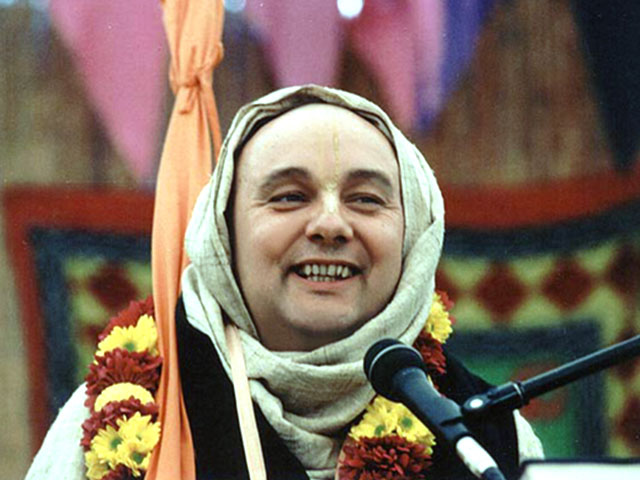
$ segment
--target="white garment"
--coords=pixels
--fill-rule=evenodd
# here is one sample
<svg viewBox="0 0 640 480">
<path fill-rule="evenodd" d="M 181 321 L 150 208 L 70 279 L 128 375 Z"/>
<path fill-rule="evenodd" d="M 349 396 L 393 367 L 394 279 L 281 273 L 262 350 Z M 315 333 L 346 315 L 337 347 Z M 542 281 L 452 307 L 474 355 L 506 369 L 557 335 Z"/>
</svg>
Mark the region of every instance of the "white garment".
<svg viewBox="0 0 640 480">
<path fill-rule="evenodd" d="M 514 417 L 518 443 L 519 463 L 529 460 L 541 459 L 544 458 L 544 453 L 542 444 L 539 438 L 535 434 L 531 426 L 526 419 L 524 419 L 518 410 L 514 410 Z"/>
</svg>

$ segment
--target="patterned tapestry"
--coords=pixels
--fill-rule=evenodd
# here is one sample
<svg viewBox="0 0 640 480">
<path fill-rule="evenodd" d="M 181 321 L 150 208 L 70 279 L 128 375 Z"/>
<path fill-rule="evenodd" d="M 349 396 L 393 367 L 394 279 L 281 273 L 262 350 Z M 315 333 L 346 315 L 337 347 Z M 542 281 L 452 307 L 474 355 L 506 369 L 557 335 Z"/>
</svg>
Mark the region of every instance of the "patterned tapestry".
<svg viewBox="0 0 640 480">
<path fill-rule="evenodd" d="M 640 334 L 640 203 L 612 211 L 601 217 L 563 224 L 497 234 L 466 231 L 450 231 L 437 278 L 438 287 L 448 291 L 456 303 L 454 312 L 458 320 L 457 333 L 451 341 L 467 363 L 494 383 L 526 379 L 609 345 Z M 601 374 L 583 380 L 533 401 L 523 412 L 542 438 L 548 455 L 573 458 L 577 455 L 601 455 L 630 456 L 640 454 L 640 365 L 637 360 L 624 363 Z M 608 441 L 600 432 L 609 432 Z"/>
<path fill-rule="evenodd" d="M 447 230 L 444 254 L 437 276 L 437 288 L 447 291 L 456 304 L 452 312 L 456 318 L 455 333 L 447 344 L 471 369 L 497 384 L 516 379 L 526 379 L 640 332 L 640 194 L 598 213 L 565 220 L 510 228 L 470 228 L 460 224 L 454 201 L 449 209 L 452 226 Z M 20 292 L 30 364 L 33 438 L 37 447 L 53 415 L 82 380 L 100 328 L 132 299 L 141 299 L 150 294 L 149 231 L 152 209 L 152 195 L 124 193 L 106 195 L 100 192 L 28 191 L 17 189 L 4 195 L 7 223 L 13 226 L 8 236 Z M 640 454 L 640 362 L 635 359 L 535 399 L 522 411 L 541 437 L 548 457 L 613 456 L 626 457 Z M 38 303 L 36 311 L 28 309 L 32 302 Z"/>
</svg>

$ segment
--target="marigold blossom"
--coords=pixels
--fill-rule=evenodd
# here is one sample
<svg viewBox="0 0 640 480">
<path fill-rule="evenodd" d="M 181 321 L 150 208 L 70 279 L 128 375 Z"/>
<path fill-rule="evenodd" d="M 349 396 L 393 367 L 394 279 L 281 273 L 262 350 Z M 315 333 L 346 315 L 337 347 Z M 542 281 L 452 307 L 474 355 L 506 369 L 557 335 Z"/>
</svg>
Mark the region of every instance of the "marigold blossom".
<svg viewBox="0 0 640 480">
<path fill-rule="evenodd" d="M 442 344 L 432 337 L 431 334 L 427 333 L 423 330 L 414 343 L 414 347 L 419 351 L 425 364 L 425 366 L 429 375 L 441 375 L 445 373 L 446 369 L 446 358 L 443 351 Z"/>
<path fill-rule="evenodd" d="M 121 327 L 117 326 L 112 329 L 108 336 L 99 342 L 98 347 L 97 356 L 102 356 L 107 352 L 119 348 L 132 352 L 142 352 L 146 351 L 153 355 L 158 355 L 157 346 L 158 335 L 156 325 L 152 317 L 148 315 L 142 315 L 134 326 Z"/>
<path fill-rule="evenodd" d="M 160 436 L 160 426 L 158 422 L 153 422 L 151 415 L 142 415 L 137 411 L 133 416 L 123 419 L 119 419 L 117 422 L 119 426 L 119 432 L 122 438 L 125 443 L 130 442 L 135 444 L 139 451 L 150 452 L 153 447 L 158 443 Z"/>
<path fill-rule="evenodd" d="M 398 421 L 397 415 L 392 402 L 380 396 L 376 396 L 373 402 L 367 405 L 365 413 L 360 422 L 352 427 L 349 434 L 356 439 L 363 437 L 379 437 L 384 435 L 388 435 L 395 431 Z"/>
<path fill-rule="evenodd" d="M 91 443 L 91 451 L 96 455 L 99 462 L 107 464 L 109 468 L 114 468 L 118 461 L 118 456 L 119 450 L 123 442 L 123 440 L 118 430 L 109 425 L 107 425 L 104 429 L 100 429 L 92 440 Z"/>
<path fill-rule="evenodd" d="M 425 331 L 433 336 L 438 341 L 444 344 L 452 332 L 452 329 L 450 316 L 439 294 L 434 292 L 429 316 L 425 325 Z"/>
<path fill-rule="evenodd" d="M 421 480 L 426 478 L 425 473 L 432 463 L 423 445 L 409 442 L 400 436 L 391 435 L 374 438 L 363 438 L 357 442 L 346 444 L 343 449 L 344 456 L 340 462 L 338 469 L 338 480 L 371 480 L 404 479 Z"/>
<path fill-rule="evenodd" d="M 399 403 L 395 404 L 396 416 L 398 420 L 396 430 L 397 434 L 408 441 L 414 443 L 418 443 L 426 447 L 426 452 L 430 454 L 432 451 L 432 447 L 435 443 L 435 437 L 431 431 L 407 408 L 403 405 Z"/>
<path fill-rule="evenodd" d="M 150 296 L 143 301 L 132 301 L 126 309 L 118 313 L 118 315 L 112 318 L 98 338 L 100 341 L 107 337 L 111 333 L 112 329 L 118 326 L 123 327 L 134 326 L 142 315 L 146 315 L 154 317 L 154 308 L 152 296 Z"/>
<path fill-rule="evenodd" d="M 112 385 L 103 390 L 96 399 L 94 406 L 94 410 L 99 411 L 106 405 L 111 402 L 126 400 L 132 397 L 139 400 L 142 404 L 153 403 L 154 401 L 153 395 L 146 389 L 142 386 L 126 382 Z"/>
<path fill-rule="evenodd" d="M 86 389 L 87 397 L 85 404 L 88 408 L 93 408 L 95 400 L 102 390 L 113 384 L 126 382 L 138 384 L 155 394 L 158 385 L 162 360 L 160 356 L 153 356 L 146 352 L 130 352 L 119 347 L 100 356 L 96 356 L 94 361 L 89 367 L 89 372 L 85 378 L 87 385 Z"/>
<path fill-rule="evenodd" d="M 85 453 L 85 464 L 87 468 L 87 478 L 90 480 L 102 480 L 109 471 L 109 468 L 107 462 L 99 458 L 95 451 L 90 450 Z"/>
<path fill-rule="evenodd" d="M 368 405 L 362 420 L 351 428 L 350 436 L 355 439 L 379 437 L 390 435 L 397 435 L 411 442 L 419 443 L 425 446 L 429 452 L 434 443 L 434 435 L 406 407 L 399 403 L 393 402 L 381 396 L 377 396 L 372 403 Z"/>
<path fill-rule="evenodd" d="M 149 414 L 154 422 L 157 420 L 159 409 L 157 403 L 148 403 L 143 405 L 138 399 L 131 398 L 126 400 L 108 403 L 100 411 L 94 411 L 88 419 L 82 424 L 83 434 L 81 444 L 85 450 L 89 450 L 91 444 L 91 440 L 97 433 L 100 429 L 110 425 L 114 428 L 118 428 L 117 420 L 131 417 L 137 412 L 144 416 Z"/>
<path fill-rule="evenodd" d="M 115 469 L 109 471 L 101 480 L 133 480 L 136 478 L 142 478 L 139 476 L 135 477 L 133 473 L 129 468 L 122 464 L 118 464 Z"/>
</svg>

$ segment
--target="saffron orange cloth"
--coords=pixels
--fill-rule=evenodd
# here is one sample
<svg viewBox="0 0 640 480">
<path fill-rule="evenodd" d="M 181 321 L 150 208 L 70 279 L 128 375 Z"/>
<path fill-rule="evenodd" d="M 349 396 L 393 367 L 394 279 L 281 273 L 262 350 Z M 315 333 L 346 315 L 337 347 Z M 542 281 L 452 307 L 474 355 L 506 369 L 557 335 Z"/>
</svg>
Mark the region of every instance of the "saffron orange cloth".
<svg viewBox="0 0 640 480">
<path fill-rule="evenodd" d="M 162 5 L 164 12 L 164 23 L 171 55 L 170 76 L 171 86 L 176 97 L 167 132 L 159 169 L 156 189 L 152 238 L 152 270 L 155 313 L 159 331 L 159 347 L 164 362 L 157 399 L 160 406 L 161 440 L 152 457 L 146 480 L 195 480 L 195 465 L 191 434 L 182 396 L 177 357 L 174 311 L 180 289 L 181 272 L 188 262 L 183 246 L 183 239 L 193 206 L 199 193 L 210 177 L 212 166 L 212 146 L 217 155 L 220 144 L 220 131 L 212 84 L 212 72 L 224 55 L 221 41 L 224 12 L 222 0 L 163 0 Z"/>
</svg>

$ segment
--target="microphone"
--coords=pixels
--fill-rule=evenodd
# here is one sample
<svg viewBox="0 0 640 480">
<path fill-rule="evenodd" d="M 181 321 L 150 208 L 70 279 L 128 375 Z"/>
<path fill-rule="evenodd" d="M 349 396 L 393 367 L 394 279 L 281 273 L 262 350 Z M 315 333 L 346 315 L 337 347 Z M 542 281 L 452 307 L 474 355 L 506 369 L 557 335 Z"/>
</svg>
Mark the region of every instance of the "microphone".
<svg viewBox="0 0 640 480">
<path fill-rule="evenodd" d="M 478 478 L 488 480 L 504 480 L 504 477 L 491 457 L 470 434 L 463 422 L 460 406 L 453 401 L 443 396 L 436 390 L 428 379 L 422 357 L 417 350 L 393 339 L 382 339 L 369 348 L 364 358 L 364 371 L 375 391 L 390 400 L 401 403 L 416 415 L 438 438 L 455 451 L 466 466 Z"/>
</svg>

